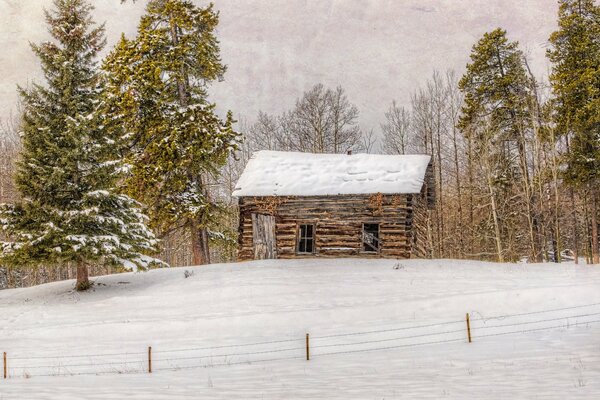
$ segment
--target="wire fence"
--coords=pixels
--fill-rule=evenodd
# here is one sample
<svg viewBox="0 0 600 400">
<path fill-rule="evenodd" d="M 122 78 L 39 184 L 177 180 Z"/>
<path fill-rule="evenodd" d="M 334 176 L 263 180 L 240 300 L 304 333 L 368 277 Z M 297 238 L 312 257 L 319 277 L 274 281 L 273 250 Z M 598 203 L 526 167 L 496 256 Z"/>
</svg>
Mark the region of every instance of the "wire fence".
<svg viewBox="0 0 600 400">
<path fill-rule="evenodd" d="M 115 352 L 68 355 L 64 353 L 58 354 L 28 355 L 5 353 L 4 372 L 6 378 L 119 374 L 171 371 L 304 359 L 311 359 L 330 356 L 455 343 L 467 342 L 468 338 L 464 319 L 443 322 L 401 326 L 313 336 L 304 337 L 199 347 L 150 349 L 138 352 Z M 468 324 L 470 337 L 475 343 L 486 338 L 588 326 L 600 323 L 600 302 L 582 305 L 498 316 L 471 318 Z"/>
</svg>

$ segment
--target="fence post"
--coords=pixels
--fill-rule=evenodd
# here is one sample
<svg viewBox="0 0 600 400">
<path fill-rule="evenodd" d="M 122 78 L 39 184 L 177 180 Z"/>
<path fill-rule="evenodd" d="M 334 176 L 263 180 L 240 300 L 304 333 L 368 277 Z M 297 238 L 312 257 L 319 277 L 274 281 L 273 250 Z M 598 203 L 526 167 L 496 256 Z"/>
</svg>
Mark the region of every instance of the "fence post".
<svg viewBox="0 0 600 400">
<path fill-rule="evenodd" d="M 471 335 L 470 322 L 470 317 L 468 312 L 466 315 L 467 332 L 468 334 L 468 342 L 471 343 L 472 341 Z"/>
<path fill-rule="evenodd" d="M 310 359 L 310 351 L 309 340 L 309 335 L 307 332 L 306 337 L 306 360 L 309 361 Z"/>
<path fill-rule="evenodd" d="M 148 373 L 152 373 L 152 348 L 150 345 L 148 348 Z"/>
<path fill-rule="evenodd" d="M 7 379 L 7 353 L 5 352 L 3 352 L 3 375 L 4 379 Z"/>
</svg>

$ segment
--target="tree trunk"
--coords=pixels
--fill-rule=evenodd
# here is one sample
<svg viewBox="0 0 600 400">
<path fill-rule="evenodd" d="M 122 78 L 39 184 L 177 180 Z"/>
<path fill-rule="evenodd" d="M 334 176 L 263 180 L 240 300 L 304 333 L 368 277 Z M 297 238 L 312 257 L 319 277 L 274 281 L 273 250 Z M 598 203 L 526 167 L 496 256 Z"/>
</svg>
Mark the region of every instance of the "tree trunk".
<svg viewBox="0 0 600 400">
<path fill-rule="evenodd" d="M 467 162 L 468 174 L 468 182 L 469 191 L 468 195 L 469 205 L 468 209 L 469 217 L 469 227 L 470 229 L 468 238 L 469 240 L 469 254 L 473 254 L 475 250 L 474 235 L 473 236 L 474 218 L 474 206 L 475 208 L 474 199 L 474 192 L 473 194 L 474 182 L 473 145 L 471 133 L 470 135 L 469 133 L 467 142 L 468 146 L 468 158 Z"/>
<path fill-rule="evenodd" d="M 556 145 L 554 145 L 552 152 L 552 175 L 554 191 L 554 220 L 555 230 L 554 234 L 556 246 L 555 262 L 560 263 L 562 260 L 561 251 L 562 247 L 561 242 L 561 229 L 560 222 L 561 212 L 560 197 L 558 189 L 558 181 L 559 169 L 557 161 Z M 552 143 L 555 144 L 554 130 L 552 130 Z M 578 260 L 575 260 L 576 265 Z"/>
<path fill-rule="evenodd" d="M 89 279 L 89 275 L 88 266 L 80 262 L 77 266 L 76 283 L 75 287 L 77 291 L 84 291 L 90 288 L 91 285 Z"/>
<path fill-rule="evenodd" d="M 177 78 L 177 87 L 180 104 L 183 107 L 187 106 L 188 92 L 185 83 L 186 71 L 182 65 L 180 70 L 181 76 Z M 170 16 L 169 24 L 170 26 L 171 41 L 174 48 L 179 45 L 179 41 L 178 29 L 172 16 Z"/>
<path fill-rule="evenodd" d="M 600 251 L 598 237 L 598 222 L 597 218 L 598 208 L 597 200 L 598 194 L 598 190 L 594 187 L 592 188 L 591 199 L 592 206 L 591 213 L 591 231 L 592 239 L 591 237 L 592 255 L 592 264 L 596 264 L 600 263 Z"/>
<path fill-rule="evenodd" d="M 427 211 L 427 223 L 426 221 L 427 228 L 428 251 L 426 258 L 430 258 L 428 259 L 434 258 L 435 244 L 434 246 L 433 230 L 431 218 L 431 211 Z"/>
<path fill-rule="evenodd" d="M 537 90 L 537 82 L 530 69 L 526 56 L 523 60 L 531 80 L 531 87 L 533 94 L 531 108 L 531 116 L 533 124 L 533 130 L 532 147 L 535 154 L 530 163 L 528 163 L 527 154 L 527 138 L 522 124 L 518 124 L 519 128 L 519 149 L 521 166 L 524 180 L 527 211 L 528 215 L 531 255 L 535 262 L 541 262 L 543 259 L 544 250 L 546 246 L 545 242 L 546 236 L 542 234 L 543 241 L 540 237 L 540 232 L 544 230 L 543 217 L 544 219 L 543 206 L 543 198 L 541 195 L 536 202 L 535 189 L 535 179 L 529 176 L 529 169 L 531 165 L 532 176 L 535 177 L 537 172 L 537 167 L 541 168 L 541 161 L 539 158 L 540 148 L 539 137 L 540 126 L 543 126 L 541 107 Z M 539 162 L 536 167 L 536 160 Z"/>
<path fill-rule="evenodd" d="M 554 229 L 551 225 L 550 229 L 552 250 L 553 255 L 552 260 L 552 262 L 556 263 L 560 263 L 561 262 L 560 257 L 560 252 L 557 239 L 556 240 L 556 236 L 554 232 Z"/>
<path fill-rule="evenodd" d="M 436 216 L 438 220 L 438 257 L 442 259 L 445 255 L 444 241 L 445 239 L 445 232 L 444 219 L 445 215 L 444 210 L 444 201 L 442 167 L 441 140 L 440 126 L 441 122 L 438 122 L 437 131 L 437 142 L 436 155 L 437 159 L 438 191 L 437 197 L 438 199 L 438 211 Z"/>
<path fill-rule="evenodd" d="M 592 264 L 592 245 L 591 240 L 592 236 L 591 231 L 590 210 L 590 206 L 591 200 L 589 199 L 589 195 L 588 191 L 584 189 L 583 192 L 583 200 L 584 222 L 585 231 L 584 234 L 585 240 L 586 264 Z"/>
<path fill-rule="evenodd" d="M 488 167 L 487 174 L 487 180 L 490 197 L 494 227 L 496 248 L 498 260 L 498 262 L 504 262 L 503 249 L 502 243 L 501 232 L 499 223 L 499 219 L 496 202 L 496 198 L 492 182 L 491 172 Z"/>
<path fill-rule="evenodd" d="M 197 223 L 192 223 L 191 229 L 192 247 L 192 261 L 193 265 L 201 265 L 210 264 L 210 257 L 208 236 L 208 232 L 207 228 L 200 227 Z"/>
<path fill-rule="evenodd" d="M 462 259 L 465 253 L 464 237 L 463 220 L 462 197 L 460 175 L 459 154 L 457 142 L 457 136 L 456 132 L 457 130 L 453 125 L 453 139 L 454 157 L 455 179 L 457 195 L 458 219 L 457 228 L 458 226 L 459 246 L 458 257 Z"/>
<path fill-rule="evenodd" d="M 571 225 L 573 240 L 573 251 L 575 262 L 575 264 L 579 264 L 579 250 L 580 246 L 579 244 L 577 214 L 576 202 L 574 189 L 571 184 L 569 192 L 571 203 Z M 569 137 L 567 134 L 565 137 L 565 143 L 567 154 L 571 153 Z"/>
</svg>

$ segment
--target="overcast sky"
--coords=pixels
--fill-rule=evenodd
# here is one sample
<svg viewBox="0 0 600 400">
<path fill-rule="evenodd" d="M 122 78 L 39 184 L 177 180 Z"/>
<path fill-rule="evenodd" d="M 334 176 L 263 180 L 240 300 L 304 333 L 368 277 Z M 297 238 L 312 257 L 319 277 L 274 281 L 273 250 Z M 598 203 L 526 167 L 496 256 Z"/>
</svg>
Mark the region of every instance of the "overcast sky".
<svg viewBox="0 0 600 400">
<path fill-rule="evenodd" d="M 541 77 L 547 75 L 548 65 L 544 55 L 549 34 L 556 28 L 557 0 L 215 0 L 215 4 L 221 16 L 218 34 L 222 47 L 222 58 L 229 68 L 224 81 L 213 86 L 212 97 L 221 112 L 231 109 L 237 117 L 252 119 L 260 109 L 275 114 L 291 107 L 299 96 L 314 84 L 320 82 L 332 87 L 342 85 L 361 112 L 360 122 L 363 129 L 378 129 L 385 110 L 393 99 L 407 106 L 410 94 L 430 76 L 434 70 L 454 69 L 459 73 L 463 72 L 472 46 L 484 32 L 500 27 L 507 29 L 510 38 L 518 41 L 530 56 L 535 73 Z M 0 0 L 0 118 L 6 118 L 10 111 L 16 109 L 16 84 L 25 85 L 41 77 L 39 66 L 28 45 L 28 41 L 39 42 L 48 38 L 43 18 L 43 7 L 51 7 L 51 0 Z M 95 17 L 98 22 L 106 21 L 110 49 L 122 32 L 133 36 L 145 1 L 123 5 L 117 0 L 95 0 Z M 208 2 L 196 0 L 199 5 Z"/>
</svg>

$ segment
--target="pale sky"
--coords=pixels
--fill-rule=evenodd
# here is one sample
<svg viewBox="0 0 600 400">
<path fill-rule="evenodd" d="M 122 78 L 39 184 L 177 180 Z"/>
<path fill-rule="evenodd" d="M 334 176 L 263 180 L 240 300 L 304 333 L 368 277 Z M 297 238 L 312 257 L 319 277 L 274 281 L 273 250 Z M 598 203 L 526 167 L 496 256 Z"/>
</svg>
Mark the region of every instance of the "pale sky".
<svg viewBox="0 0 600 400">
<path fill-rule="evenodd" d="M 540 77 L 547 75 L 548 65 L 544 55 L 549 34 L 556 28 L 557 0 L 214 0 L 215 5 L 222 15 L 217 34 L 221 42 L 222 58 L 229 68 L 224 81 L 213 85 L 211 100 L 217 102 L 220 113 L 230 108 L 238 118 L 253 119 L 259 110 L 277 114 L 290 108 L 303 92 L 319 82 L 331 87 L 342 85 L 346 90 L 350 101 L 359 106 L 361 127 L 366 130 L 374 128 L 377 133 L 386 109 L 394 99 L 403 105 L 409 105 L 410 93 L 430 77 L 435 68 L 442 71 L 451 68 L 462 74 L 472 46 L 484 32 L 500 27 L 507 29 L 510 39 L 519 41 L 530 57 L 534 71 Z M 42 8 L 51 6 L 51 0 L 0 0 L 0 119 L 5 119 L 17 103 L 16 85 L 41 80 L 40 68 L 28 45 L 28 41 L 37 42 L 48 39 Z M 96 22 L 106 21 L 110 49 L 123 31 L 129 36 L 134 35 L 145 1 L 122 5 L 119 0 L 94 0 Z M 202 0 L 194 0 L 199 4 L 208 4 Z"/>
</svg>

